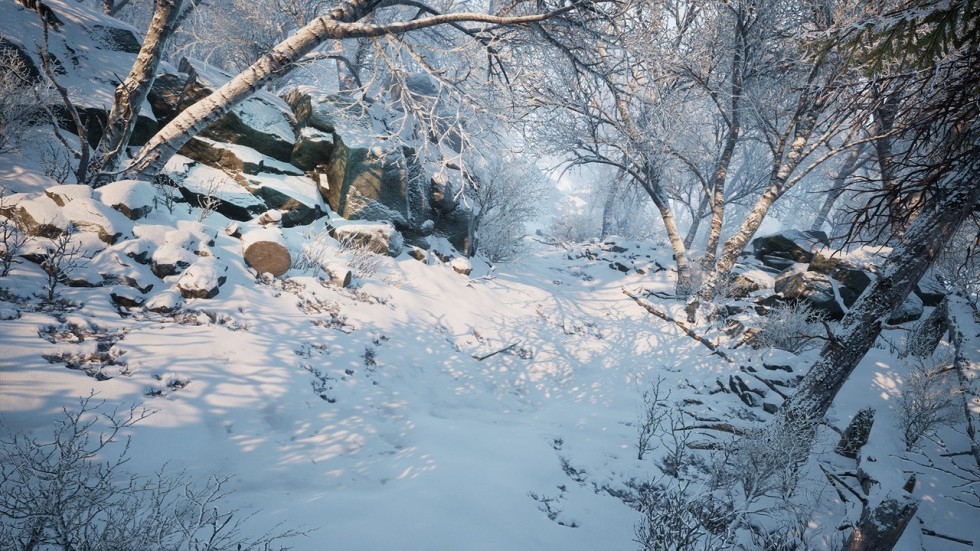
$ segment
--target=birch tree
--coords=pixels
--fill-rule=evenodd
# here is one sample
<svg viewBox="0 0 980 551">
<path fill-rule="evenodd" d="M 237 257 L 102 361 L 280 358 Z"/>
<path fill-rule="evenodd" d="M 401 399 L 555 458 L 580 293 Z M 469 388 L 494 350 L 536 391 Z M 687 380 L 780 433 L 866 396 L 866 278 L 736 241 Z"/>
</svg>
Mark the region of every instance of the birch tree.
<svg viewBox="0 0 980 551">
<path fill-rule="evenodd" d="M 340 3 L 323 15 L 313 20 L 212 93 L 189 107 L 151 138 L 122 174 L 129 178 L 148 178 L 160 172 L 166 163 L 191 138 L 258 90 L 272 78 L 285 74 L 294 69 L 296 63 L 326 41 L 377 37 L 401 34 L 441 25 L 484 24 L 479 28 L 470 30 L 475 33 L 491 32 L 495 27 L 503 25 L 523 25 L 540 22 L 592 6 L 592 1 L 579 4 L 568 4 L 552 10 L 524 15 L 506 15 L 522 8 L 524 4 L 508 6 L 503 15 L 469 12 L 428 15 L 387 23 L 367 23 L 364 19 L 388 5 L 380 0 L 347 0 Z"/>
</svg>

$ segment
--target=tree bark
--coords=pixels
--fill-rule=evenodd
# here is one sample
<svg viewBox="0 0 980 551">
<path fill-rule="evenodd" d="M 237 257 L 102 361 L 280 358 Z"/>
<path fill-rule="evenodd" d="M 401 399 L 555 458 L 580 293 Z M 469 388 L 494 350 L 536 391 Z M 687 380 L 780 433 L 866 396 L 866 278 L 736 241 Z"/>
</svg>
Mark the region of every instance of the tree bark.
<svg viewBox="0 0 980 551">
<path fill-rule="evenodd" d="M 676 295 L 685 296 L 691 292 L 693 281 L 686 249 L 675 219 L 669 206 L 667 198 L 659 184 L 645 179 L 641 182 L 660 214 L 671 245 L 677 269 Z"/>
<path fill-rule="evenodd" d="M 324 15 L 317 18 L 276 46 L 272 50 L 208 96 L 189 107 L 151 138 L 124 173 L 127 178 L 147 178 L 156 175 L 188 140 L 256 92 L 272 78 L 289 73 L 297 61 L 327 40 L 382 36 L 403 33 L 449 23 L 478 22 L 500 25 L 512 25 L 541 21 L 575 9 L 572 3 L 553 11 L 529 16 L 503 17 L 477 13 L 460 13 L 423 17 L 407 21 L 384 24 L 357 23 L 382 4 L 383 0 L 346 0 Z"/>
<path fill-rule="evenodd" d="M 919 280 L 932 264 L 946 242 L 980 203 L 980 186 L 964 177 L 947 182 L 945 193 L 933 197 L 882 266 L 878 279 L 869 286 L 844 317 L 833 337 L 823 349 L 818 360 L 801 382 L 796 391 L 783 406 L 781 415 L 788 421 L 807 419 L 822 419 L 842 386 L 876 340 L 883 325 L 894 309 L 902 304 Z"/>
<path fill-rule="evenodd" d="M 93 161 L 93 167 L 98 174 L 89 174 L 98 180 L 115 171 L 120 155 L 128 144 L 144 102 L 154 81 L 166 42 L 174 34 L 184 0 L 156 0 L 154 13 L 139 53 L 127 77 L 115 90 L 113 105 L 109 113 L 103 136 L 96 150 L 96 157 Z"/>
</svg>

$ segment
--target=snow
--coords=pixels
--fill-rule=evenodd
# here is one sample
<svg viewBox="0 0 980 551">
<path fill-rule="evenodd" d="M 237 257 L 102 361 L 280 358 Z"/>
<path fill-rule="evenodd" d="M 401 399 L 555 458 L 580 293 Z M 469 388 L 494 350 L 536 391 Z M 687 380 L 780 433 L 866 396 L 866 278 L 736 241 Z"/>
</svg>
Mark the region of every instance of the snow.
<svg viewBox="0 0 980 551">
<path fill-rule="evenodd" d="M 144 209 L 155 205 L 156 191 L 151 183 L 137 180 L 121 180 L 104 185 L 95 191 L 96 197 L 103 203 L 111 207 L 118 205 L 124 205 L 131 210 Z"/>
</svg>

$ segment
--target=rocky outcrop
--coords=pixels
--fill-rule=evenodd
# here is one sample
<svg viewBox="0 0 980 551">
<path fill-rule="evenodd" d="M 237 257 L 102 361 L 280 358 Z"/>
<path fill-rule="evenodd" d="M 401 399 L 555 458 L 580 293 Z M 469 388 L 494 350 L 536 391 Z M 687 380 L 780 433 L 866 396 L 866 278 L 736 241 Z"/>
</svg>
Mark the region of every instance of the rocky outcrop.
<svg viewBox="0 0 980 551">
<path fill-rule="evenodd" d="M 807 303 L 816 310 L 823 313 L 830 319 L 839 320 L 843 318 L 845 312 L 835 297 L 833 284 L 828 276 L 814 272 L 786 272 L 775 279 L 774 288 L 776 292 L 781 294 L 784 300 L 798 300 Z"/>
<path fill-rule="evenodd" d="M 850 307 L 871 283 L 871 275 L 861 266 L 845 259 L 834 251 L 822 250 L 815 253 L 807 270 L 829 276 L 839 282 L 840 286 L 839 292 L 845 305 Z"/>
<path fill-rule="evenodd" d="M 335 227 L 330 234 L 345 247 L 364 249 L 376 254 L 387 255 L 391 253 L 397 254 L 398 251 L 394 251 L 392 245 L 396 230 L 392 225 L 384 223 L 352 223 Z"/>
<path fill-rule="evenodd" d="M 910 293 L 906 300 L 893 311 L 887 322 L 896 325 L 913 321 L 919 320 L 924 312 L 923 301 L 914 293 Z"/>
<path fill-rule="evenodd" d="M 132 220 L 137 220 L 145 217 L 151 212 L 154 206 L 156 197 L 156 190 L 149 182 L 134 180 L 122 180 L 107 184 L 99 188 L 95 192 L 96 197 L 103 203 Z"/>
<path fill-rule="evenodd" d="M 50 187 L 45 190 L 45 194 L 50 198 L 59 206 L 63 207 L 69 202 L 75 199 L 89 199 L 93 196 L 91 187 L 87 185 L 78 184 L 74 185 L 61 185 Z"/>
<path fill-rule="evenodd" d="M 828 239 L 825 233 L 817 231 L 798 231 L 792 230 L 757 238 L 752 241 L 753 252 L 756 258 L 760 259 L 764 264 L 779 269 L 784 269 L 795 263 L 806 263 L 811 261 L 814 256 L 813 249 L 819 244 L 828 245 Z"/>
</svg>

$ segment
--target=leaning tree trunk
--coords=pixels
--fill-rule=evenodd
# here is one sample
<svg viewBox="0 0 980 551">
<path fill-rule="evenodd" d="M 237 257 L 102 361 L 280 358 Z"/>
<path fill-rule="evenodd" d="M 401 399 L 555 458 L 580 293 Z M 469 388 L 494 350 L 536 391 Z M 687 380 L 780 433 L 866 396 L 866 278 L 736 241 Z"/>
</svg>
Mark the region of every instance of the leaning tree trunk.
<svg viewBox="0 0 980 551">
<path fill-rule="evenodd" d="M 660 214 L 671 245 L 677 269 L 676 295 L 685 296 L 691 292 L 693 280 L 687 255 L 687 251 L 674 217 L 662 188 L 656 183 L 643 181 L 642 185 L 647 192 Z"/>
<path fill-rule="evenodd" d="M 879 277 L 865 291 L 844 317 L 833 337 L 823 349 L 817 361 L 782 408 L 781 416 L 787 421 L 822 419 L 842 386 L 876 340 L 885 321 L 905 299 L 961 224 L 980 203 L 980 186 L 971 180 L 963 178 L 947 182 L 947 193 L 934 195 L 882 266 Z"/>
<path fill-rule="evenodd" d="M 830 212 L 833 206 L 843 193 L 848 179 L 853 173 L 857 171 L 861 164 L 860 160 L 865 148 L 861 146 L 852 149 L 835 177 L 831 188 L 818 214 L 811 225 L 810 231 L 819 231 L 827 220 Z"/>
<path fill-rule="evenodd" d="M 166 42 L 176 29 L 176 23 L 179 19 L 183 0 L 155 0 L 156 7 L 145 38 L 138 55 L 127 77 L 115 90 L 113 105 L 109 113 L 104 133 L 96 151 L 96 157 L 93 161 L 93 167 L 97 173 L 89 175 L 99 178 L 101 174 L 110 173 L 115 170 L 121 153 L 128 144 L 144 102 L 153 83 Z"/>
<path fill-rule="evenodd" d="M 271 79 L 288 73 L 296 67 L 296 62 L 327 40 L 383 36 L 403 33 L 444 24 L 467 22 L 489 23 L 499 25 L 512 25 L 542 21 L 575 9 L 575 4 L 569 4 L 550 12 L 526 16 L 504 17 L 478 13 L 458 13 L 430 16 L 400 22 L 381 24 L 356 23 L 384 4 L 381 0 L 346 0 L 324 15 L 317 18 L 277 45 L 268 53 L 209 95 L 186 109 L 150 139 L 124 173 L 127 178 L 145 178 L 155 176 L 188 140 L 256 92 Z"/>
</svg>

